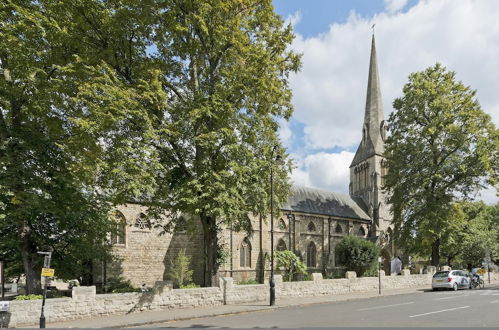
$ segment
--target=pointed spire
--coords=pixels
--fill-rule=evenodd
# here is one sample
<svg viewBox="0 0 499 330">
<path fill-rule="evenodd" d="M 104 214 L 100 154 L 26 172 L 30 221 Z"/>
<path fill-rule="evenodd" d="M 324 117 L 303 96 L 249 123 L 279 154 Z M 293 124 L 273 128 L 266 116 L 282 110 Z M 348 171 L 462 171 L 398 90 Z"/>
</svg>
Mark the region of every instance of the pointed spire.
<svg viewBox="0 0 499 330">
<path fill-rule="evenodd" d="M 380 125 L 384 118 L 383 114 L 381 94 L 376 52 L 375 38 L 373 33 L 372 39 L 370 63 L 365 111 L 364 126 L 368 126 L 369 134 L 374 145 L 377 146 L 377 141 L 379 137 L 381 139 Z"/>
<path fill-rule="evenodd" d="M 382 134 L 382 121 L 384 120 L 384 116 L 382 106 L 382 101 L 376 51 L 374 31 L 373 29 L 370 59 L 368 81 L 365 109 L 364 122 L 362 130 L 363 134 L 362 141 L 358 149 L 351 166 L 355 165 L 376 154 L 383 155 L 384 149 Z"/>
</svg>

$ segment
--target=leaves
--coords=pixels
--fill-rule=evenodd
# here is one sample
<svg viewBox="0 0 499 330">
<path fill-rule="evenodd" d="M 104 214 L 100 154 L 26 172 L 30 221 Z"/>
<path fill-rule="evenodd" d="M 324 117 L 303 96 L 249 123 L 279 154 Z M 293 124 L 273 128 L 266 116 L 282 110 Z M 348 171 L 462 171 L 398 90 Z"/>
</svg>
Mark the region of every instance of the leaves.
<svg viewBox="0 0 499 330">
<path fill-rule="evenodd" d="M 395 110 L 389 117 L 389 124 L 391 135 L 386 139 L 386 155 L 389 171 L 385 179 L 385 188 L 389 194 L 389 202 L 393 211 L 398 243 L 410 253 L 428 253 L 430 247 L 455 228 L 449 217 L 453 201 L 462 197 L 467 198 L 483 186 L 486 181 L 492 184 L 496 182 L 498 173 L 497 168 L 499 151 L 498 147 L 499 135 L 497 130 L 487 114 L 483 112 L 475 96 L 476 92 L 461 83 L 455 81 L 455 74 L 438 64 L 423 71 L 411 74 L 408 83 L 403 87 L 404 95 L 393 102 Z"/>
</svg>

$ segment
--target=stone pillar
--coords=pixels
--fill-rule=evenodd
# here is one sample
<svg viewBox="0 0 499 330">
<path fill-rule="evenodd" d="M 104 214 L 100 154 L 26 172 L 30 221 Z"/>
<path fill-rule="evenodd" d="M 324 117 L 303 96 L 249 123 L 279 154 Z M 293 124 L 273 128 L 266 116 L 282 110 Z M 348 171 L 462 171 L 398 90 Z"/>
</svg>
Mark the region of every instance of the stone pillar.
<svg viewBox="0 0 499 330">
<path fill-rule="evenodd" d="M 94 286 L 81 286 L 79 287 L 73 287 L 72 290 L 72 299 L 75 300 L 94 300 L 96 295 L 96 287 Z"/>
<path fill-rule="evenodd" d="M 312 279 L 314 282 L 318 282 L 323 280 L 323 277 L 321 273 L 312 273 Z"/>
<path fill-rule="evenodd" d="M 402 275 L 405 276 L 411 275 L 410 274 L 410 270 L 408 269 L 403 269 L 402 271 Z"/>
<path fill-rule="evenodd" d="M 234 281 L 232 277 L 221 277 L 219 280 L 219 287 L 221 288 L 223 295 L 223 301 L 224 305 L 227 305 L 227 301 L 228 291 L 234 288 Z"/>
<path fill-rule="evenodd" d="M 434 275 L 432 274 L 436 273 L 436 267 L 434 266 L 427 266 L 425 271 L 427 274 Z"/>
<path fill-rule="evenodd" d="M 353 280 L 356 279 L 357 275 L 356 277 L 356 272 L 354 271 L 347 271 L 345 274 L 345 278 L 349 280 Z"/>
</svg>

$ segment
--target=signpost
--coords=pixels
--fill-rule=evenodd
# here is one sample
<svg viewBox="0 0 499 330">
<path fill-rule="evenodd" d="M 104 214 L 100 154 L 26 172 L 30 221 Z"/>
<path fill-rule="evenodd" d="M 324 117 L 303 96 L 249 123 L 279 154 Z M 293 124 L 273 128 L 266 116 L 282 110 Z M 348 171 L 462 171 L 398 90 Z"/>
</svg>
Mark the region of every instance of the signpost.
<svg viewBox="0 0 499 330">
<path fill-rule="evenodd" d="M 44 260 L 44 267 L 43 267 L 41 272 L 41 276 L 45 277 L 44 289 L 43 294 L 42 307 L 39 326 L 41 328 L 45 328 L 46 326 L 46 322 L 44 314 L 44 310 L 47 290 L 47 281 L 48 283 L 47 277 L 51 277 L 54 276 L 54 269 L 50 269 L 51 256 L 52 252 L 38 252 L 38 254 L 40 254 L 45 255 Z"/>
<path fill-rule="evenodd" d="M 490 285 L 490 264 L 491 260 L 490 255 L 490 250 L 491 249 L 487 248 L 485 250 L 485 259 L 484 259 L 487 264 L 488 282 Z"/>
</svg>

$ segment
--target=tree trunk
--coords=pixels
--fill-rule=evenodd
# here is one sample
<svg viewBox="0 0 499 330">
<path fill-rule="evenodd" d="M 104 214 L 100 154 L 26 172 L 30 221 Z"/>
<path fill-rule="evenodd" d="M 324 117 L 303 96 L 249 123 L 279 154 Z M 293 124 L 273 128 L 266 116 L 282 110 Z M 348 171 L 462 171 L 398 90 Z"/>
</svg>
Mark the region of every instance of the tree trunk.
<svg viewBox="0 0 499 330">
<path fill-rule="evenodd" d="M 438 267 L 440 264 L 440 238 L 437 238 L 432 244 L 432 248 L 431 265 L 434 266 Z"/>
<path fill-rule="evenodd" d="M 41 292 L 41 285 L 40 281 L 41 273 L 41 267 L 38 265 L 36 265 L 36 257 L 38 257 L 37 253 L 34 254 L 30 251 L 26 249 L 22 249 L 21 254 L 23 261 L 24 271 L 26 274 L 26 294 L 37 294 Z"/>
<path fill-rule="evenodd" d="M 217 253 L 217 247 L 218 243 L 217 239 L 217 235 L 216 218 L 214 217 L 202 215 L 201 220 L 203 225 L 204 243 L 205 270 L 204 277 L 204 286 L 207 287 L 214 286 L 218 285 L 218 274 Z"/>
</svg>

